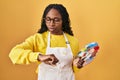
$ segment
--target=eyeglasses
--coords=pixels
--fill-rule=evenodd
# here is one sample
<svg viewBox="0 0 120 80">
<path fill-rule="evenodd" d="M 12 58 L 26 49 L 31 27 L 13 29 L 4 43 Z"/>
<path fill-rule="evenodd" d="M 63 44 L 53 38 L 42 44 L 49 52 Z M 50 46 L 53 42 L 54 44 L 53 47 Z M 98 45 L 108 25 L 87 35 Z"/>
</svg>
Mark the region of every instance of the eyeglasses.
<svg viewBox="0 0 120 80">
<path fill-rule="evenodd" d="M 49 17 L 48 17 L 44 18 L 44 19 L 46 23 L 51 23 L 49 22 L 53 21 L 53 23 L 59 23 L 61 20 L 61 18 L 53 18 L 53 19 Z"/>
</svg>

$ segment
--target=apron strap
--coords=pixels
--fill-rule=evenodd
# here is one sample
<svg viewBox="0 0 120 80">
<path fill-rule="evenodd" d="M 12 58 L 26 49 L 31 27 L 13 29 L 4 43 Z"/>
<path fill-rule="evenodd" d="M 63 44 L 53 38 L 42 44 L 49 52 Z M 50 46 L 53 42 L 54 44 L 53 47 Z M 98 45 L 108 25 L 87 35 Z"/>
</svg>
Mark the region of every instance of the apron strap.
<svg viewBox="0 0 120 80">
<path fill-rule="evenodd" d="M 67 38 L 64 32 L 63 33 L 65 40 L 67 47 L 71 49 L 70 44 L 70 43 Z"/>
<path fill-rule="evenodd" d="M 48 32 L 48 39 L 47 44 L 47 48 L 50 47 L 50 32 Z"/>
</svg>

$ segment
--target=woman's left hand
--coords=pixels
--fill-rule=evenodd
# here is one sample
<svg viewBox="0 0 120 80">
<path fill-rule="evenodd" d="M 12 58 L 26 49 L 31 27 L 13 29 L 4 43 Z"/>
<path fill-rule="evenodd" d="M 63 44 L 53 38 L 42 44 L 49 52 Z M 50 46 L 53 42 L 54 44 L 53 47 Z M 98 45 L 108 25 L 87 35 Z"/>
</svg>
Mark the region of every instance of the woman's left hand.
<svg viewBox="0 0 120 80">
<path fill-rule="evenodd" d="M 84 59 L 83 59 L 80 57 L 76 57 L 75 59 L 74 57 L 73 64 L 73 65 L 77 67 L 78 68 L 82 68 L 83 66 L 84 61 L 85 63 Z"/>
</svg>

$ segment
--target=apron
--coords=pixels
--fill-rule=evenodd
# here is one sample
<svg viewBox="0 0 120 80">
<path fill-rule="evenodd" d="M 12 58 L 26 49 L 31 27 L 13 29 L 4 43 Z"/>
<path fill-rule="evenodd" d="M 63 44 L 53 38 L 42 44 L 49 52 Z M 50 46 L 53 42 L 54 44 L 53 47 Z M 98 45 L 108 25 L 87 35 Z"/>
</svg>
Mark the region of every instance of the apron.
<svg viewBox="0 0 120 80">
<path fill-rule="evenodd" d="M 38 69 L 39 67 L 38 76 L 38 80 L 74 80 L 74 75 L 72 67 L 73 56 L 70 45 L 66 36 L 63 32 L 63 34 L 66 42 L 67 48 L 65 47 L 55 47 L 51 48 L 50 45 L 50 31 L 48 34 L 48 42 L 46 50 L 46 54 L 54 54 L 59 61 L 55 66 L 53 66 L 46 64 L 43 62 L 40 64 L 39 65 Z"/>
</svg>

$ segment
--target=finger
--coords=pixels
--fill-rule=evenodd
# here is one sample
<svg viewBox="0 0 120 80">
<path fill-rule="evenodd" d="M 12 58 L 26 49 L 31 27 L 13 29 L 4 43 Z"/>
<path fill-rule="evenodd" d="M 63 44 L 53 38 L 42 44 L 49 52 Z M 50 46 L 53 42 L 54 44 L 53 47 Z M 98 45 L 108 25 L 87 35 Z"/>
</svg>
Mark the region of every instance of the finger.
<svg viewBox="0 0 120 80">
<path fill-rule="evenodd" d="M 59 61 L 55 56 L 54 54 L 49 55 L 51 56 L 52 62 L 54 64 L 55 64 Z"/>
<path fill-rule="evenodd" d="M 46 64 L 50 64 L 49 65 L 51 64 L 47 61 L 43 62 Z"/>
<path fill-rule="evenodd" d="M 57 60 L 55 60 L 51 63 L 54 64 L 55 64 L 59 61 Z"/>
<path fill-rule="evenodd" d="M 78 61 L 78 64 L 83 65 L 84 62 L 86 62 L 82 59 Z"/>
<path fill-rule="evenodd" d="M 77 68 L 82 68 L 83 66 L 79 63 L 77 63 Z"/>
</svg>

